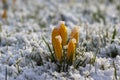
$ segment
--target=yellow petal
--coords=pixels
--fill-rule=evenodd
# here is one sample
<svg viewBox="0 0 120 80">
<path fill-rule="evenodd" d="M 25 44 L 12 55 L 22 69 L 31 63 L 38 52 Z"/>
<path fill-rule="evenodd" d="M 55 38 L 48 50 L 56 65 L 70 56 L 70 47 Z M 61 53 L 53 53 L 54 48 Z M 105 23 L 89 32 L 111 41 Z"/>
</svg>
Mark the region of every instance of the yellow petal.
<svg viewBox="0 0 120 80">
<path fill-rule="evenodd" d="M 55 40 L 54 45 L 55 55 L 57 60 L 60 61 L 62 60 L 62 46 L 61 42 L 62 42 L 61 36 L 56 36 L 54 42 Z"/>
<path fill-rule="evenodd" d="M 69 61 L 73 61 L 75 54 L 76 44 L 75 46 L 76 41 L 77 40 L 73 38 L 73 39 L 70 40 L 68 44 L 67 59 Z"/>
<path fill-rule="evenodd" d="M 78 43 L 79 35 L 79 27 L 74 27 L 71 32 L 70 37 L 71 39 L 74 38 L 76 39 L 76 43 Z"/>
<path fill-rule="evenodd" d="M 52 32 L 52 44 L 54 47 L 55 37 L 59 35 L 60 35 L 58 30 L 59 29 L 55 27 Z"/>
<path fill-rule="evenodd" d="M 65 46 L 67 42 L 67 30 L 64 22 L 60 22 L 59 31 L 60 35 L 62 39 L 62 46 Z"/>
<path fill-rule="evenodd" d="M 7 17 L 7 10 L 5 8 L 2 15 L 3 20 L 4 19 L 8 18 Z"/>
<path fill-rule="evenodd" d="M 61 45 L 62 41 L 61 37 L 59 33 L 59 29 L 56 27 L 55 27 L 52 32 L 52 43 L 55 53 L 56 59 L 59 61 L 63 60 L 62 59 L 62 43 Z"/>
</svg>

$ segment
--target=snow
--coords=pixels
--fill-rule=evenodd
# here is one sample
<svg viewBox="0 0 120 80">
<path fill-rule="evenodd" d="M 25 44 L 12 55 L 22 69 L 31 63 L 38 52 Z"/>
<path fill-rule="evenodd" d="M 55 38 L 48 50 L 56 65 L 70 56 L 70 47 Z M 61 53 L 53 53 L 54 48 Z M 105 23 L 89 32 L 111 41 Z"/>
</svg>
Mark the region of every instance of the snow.
<svg viewBox="0 0 120 80">
<path fill-rule="evenodd" d="M 7 70 L 7 80 L 67 80 L 111 80 L 116 79 L 115 77 L 119 80 L 120 78 L 120 20 L 119 16 L 120 12 L 117 8 L 118 4 L 118 0 L 114 0 L 111 4 L 110 0 L 74 0 L 75 1 L 69 0 L 57 0 L 59 1 L 51 0 L 28 0 L 30 1 L 24 0 L 16 0 L 16 2 L 13 6 L 12 1 L 13 0 L 8 0 L 9 7 L 8 10 L 8 15 L 7 19 L 2 19 L 1 15 L 3 10 L 2 9 L 2 3 L 0 0 L 0 28 L 2 28 L 2 30 L 0 30 L 0 80 L 5 80 L 6 76 L 6 68 Z M 79 55 L 84 54 L 84 57 L 78 57 L 82 60 L 86 59 L 85 64 L 84 66 L 80 66 L 76 69 L 72 66 L 70 66 L 68 72 L 58 72 L 56 71 L 57 67 L 57 65 L 49 60 L 47 62 L 46 55 L 43 54 L 47 54 L 50 55 L 50 53 L 47 47 L 42 38 L 43 35 L 45 39 L 48 42 L 52 49 L 51 38 L 51 33 L 54 27 L 58 25 L 60 21 L 64 20 L 66 27 L 67 25 L 68 34 L 70 34 L 71 29 L 75 27 L 75 24 L 79 26 L 80 35 L 79 36 L 79 42 L 78 46 L 77 51 Z M 44 64 L 38 66 L 36 60 L 39 60 L 39 55 L 41 55 Z M 112 43 L 112 39 L 114 28 L 116 28 L 116 33 L 115 37 Z M 94 57 L 97 53 L 96 59 L 94 63 L 90 63 L 90 60 L 94 59 Z M 113 61 L 115 63 L 116 71 L 116 77 L 115 74 L 115 69 L 113 65 Z M 99 18 L 99 16 L 103 16 L 104 18 Z M 104 19 L 105 19 L 106 24 L 104 24 Z M 67 49 L 67 46 L 64 46 L 65 49 Z M 58 35 L 57 38 L 61 38 Z M 35 57 L 35 59 L 31 58 Z"/>
<path fill-rule="evenodd" d="M 56 40 L 57 38 L 60 43 L 62 42 L 62 39 L 60 35 L 59 35 L 55 37 Z"/>
</svg>

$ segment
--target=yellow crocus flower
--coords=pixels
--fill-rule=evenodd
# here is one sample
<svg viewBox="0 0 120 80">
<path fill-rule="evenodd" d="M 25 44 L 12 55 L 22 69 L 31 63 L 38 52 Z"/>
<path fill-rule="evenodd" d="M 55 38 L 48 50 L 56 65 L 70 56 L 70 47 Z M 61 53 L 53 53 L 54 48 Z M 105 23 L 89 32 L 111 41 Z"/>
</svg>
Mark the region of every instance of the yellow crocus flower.
<svg viewBox="0 0 120 80">
<path fill-rule="evenodd" d="M 59 35 L 60 35 L 57 27 L 55 27 L 52 31 L 52 44 L 54 47 L 55 37 Z"/>
<path fill-rule="evenodd" d="M 67 42 L 67 29 L 64 22 L 62 21 L 61 20 L 59 27 L 59 32 L 62 39 L 62 46 L 65 46 Z"/>
<path fill-rule="evenodd" d="M 76 39 L 76 43 L 78 43 L 79 35 L 79 26 L 78 28 L 77 26 L 73 28 L 70 35 L 70 39 L 75 38 Z"/>
<path fill-rule="evenodd" d="M 61 42 L 62 42 L 61 36 L 56 36 L 54 40 L 54 45 L 55 55 L 57 60 L 60 61 L 62 60 L 62 46 Z"/>
<path fill-rule="evenodd" d="M 2 18 L 5 19 L 7 18 L 7 10 L 5 8 L 3 11 Z"/>
<path fill-rule="evenodd" d="M 75 54 L 76 44 L 75 46 L 76 42 L 76 38 L 75 40 L 74 38 L 70 40 L 68 44 L 67 56 L 67 60 L 71 63 L 73 61 Z"/>
<path fill-rule="evenodd" d="M 61 61 L 62 57 L 62 41 L 61 37 L 59 33 L 59 29 L 56 27 L 55 27 L 52 32 L 52 43 L 54 50 L 56 59 L 59 61 Z"/>
</svg>

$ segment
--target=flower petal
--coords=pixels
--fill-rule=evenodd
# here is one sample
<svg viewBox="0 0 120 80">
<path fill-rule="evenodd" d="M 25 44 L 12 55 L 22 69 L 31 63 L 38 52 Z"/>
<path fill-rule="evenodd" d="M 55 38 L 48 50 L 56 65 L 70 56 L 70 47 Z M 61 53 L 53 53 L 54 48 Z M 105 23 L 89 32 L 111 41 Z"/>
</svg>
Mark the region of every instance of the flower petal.
<svg viewBox="0 0 120 80">
<path fill-rule="evenodd" d="M 67 29 L 64 22 L 62 21 L 61 20 L 59 27 L 59 32 L 62 39 L 62 46 L 65 46 L 67 42 Z"/>
<path fill-rule="evenodd" d="M 2 15 L 3 20 L 4 19 L 8 18 L 7 17 L 7 10 L 5 8 Z"/>
<path fill-rule="evenodd" d="M 76 41 L 77 40 L 73 38 L 73 39 L 70 40 L 68 44 L 67 59 L 69 61 L 73 61 L 75 54 L 76 44 L 75 46 Z"/>
<path fill-rule="evenodd" d="M 62 60 L 62 46 L 61 42 L 62 42 L 61 36 L 56 36 L 54 42 L 55 40 L 54 44 L 55 42 L 54 46 L 55 54 L 57 60 L 60 61 Z"/>
<path fill-rule="evenodd" d="M 71 39 L 74 38 L 76 39 L 76 43 L 78 43 L 79 35 L 79 26 L 78 28 L 77 26 L 73 28 L 71 32 L 70 37 Z"/>
<path fill-rule="evenodd" d="M 55 27 L 52 32 L 52 44 L 54 47 L 55 37 L 59 35 L 59 32 L 57 27 Z"/>
</svg>

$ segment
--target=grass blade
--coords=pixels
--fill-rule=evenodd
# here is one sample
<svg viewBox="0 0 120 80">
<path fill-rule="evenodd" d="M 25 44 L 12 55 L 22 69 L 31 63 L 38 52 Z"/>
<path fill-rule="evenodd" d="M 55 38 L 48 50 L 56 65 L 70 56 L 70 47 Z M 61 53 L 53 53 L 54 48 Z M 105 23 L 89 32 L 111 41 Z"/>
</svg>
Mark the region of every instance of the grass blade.
<svg viewBox="0 0 120 80">
<path fill-rule="evenodd" d="M 114 61 L 113 59 L 113 61 L 114 73 L 115 79 L 117 80 L 117 74 L 116 67 Z"/>
<path fill-rule="evenodd" d="M 54 55 L 52 52 L 52 51 L 48 43 L 42 35 L 43 42 L 44 41 L 48 48 L 51 54 L 52 61 L 53 60 L 55 60 Z"/>
<path fill-rule="evenodd" d="M 112 35 L 112 39 L 111 43 L 113 43 L 116 35 L 117 33 L 116 29 L 115 27 Z"/>
</svg>

